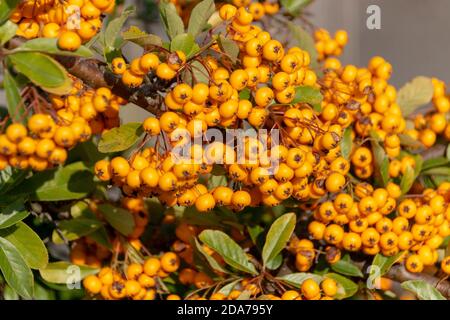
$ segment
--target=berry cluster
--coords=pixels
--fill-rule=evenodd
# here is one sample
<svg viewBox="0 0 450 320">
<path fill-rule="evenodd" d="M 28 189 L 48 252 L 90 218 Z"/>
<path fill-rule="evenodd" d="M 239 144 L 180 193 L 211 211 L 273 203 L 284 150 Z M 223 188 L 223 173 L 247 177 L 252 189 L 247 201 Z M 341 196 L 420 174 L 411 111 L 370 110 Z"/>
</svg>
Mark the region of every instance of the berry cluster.
<svg viewBox="0 0 450 320">
<path fill-rule="evenodd" d="M 319 29 L 315 31 L 314 36 L 316 42 L 315 46 L 318 53 L 318 60 L 321 61 L 325 60 L 330 57 L 333 56 L 337 57 L 342 55 L 344 49 L 348 42 L 348 33 L 344 30 L 339 30 L 335 32 L 334 39 L 330 34 L 328 30 L 323 29 Z"/>
<path fill-rule="evenodd" d="M 78 49 L 81 45 L 94 37 L 102 27 L 102 14 L 110 13 L 114 10 L 115 4 L 115 0 L 72 0 L 66 1 L 44 0 L 27 0 L 20 3 L 11 16 L 10 20 L 19 25 L 16 34 L 27 39 L 31 39 L 39 37 L 48 38 L 57 38 L 59 48 L 63 50 L 74 51 Z"/>
<path fill-rule="evenodd" d="M 40 102 L 40 106 L 28 120 L 26 125 L 19 123 L 13 123 L 7 126 L 5 133 L 0 135 L 0 170 L 5 169 L 8 165 L 21 169 L 30 168 L 35 171 L 43 171 L 55 165 L 63 164 L 67 158 L 67 151 L 72 148 L 78 143 L 86 141 L 94 134 L 99 134 L 105 130 L 119 126 L 119 107 L 126 101 L 110 93 L 110 89 L 103 87 L 95 90 L 84 87 L 81 82 L 76 82 L 70 94 L 65 96 L 49 95 L 50 104 L 44 106 L 44 101 Z"/>
</svg>

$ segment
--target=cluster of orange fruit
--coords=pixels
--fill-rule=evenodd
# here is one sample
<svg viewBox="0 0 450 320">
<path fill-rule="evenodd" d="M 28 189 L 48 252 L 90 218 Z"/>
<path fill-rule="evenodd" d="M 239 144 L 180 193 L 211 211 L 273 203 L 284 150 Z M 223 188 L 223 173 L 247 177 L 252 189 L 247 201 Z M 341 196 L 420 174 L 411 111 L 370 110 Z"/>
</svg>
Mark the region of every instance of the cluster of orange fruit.
<svg viewBox="0 0 450 320">
<path fill-rule="evenodd" d="M 107 248 L 99 244 L 89 237 L 83 237 L 73 242 L 70 253 L 70 261 L 74 264 L 80 266 L 89 266 L 95 268 L 100 268 L 104 262 L 108 261 L 111 257 L 111 251 Z"/>
<path fill-rule="evenodd" d="M 47 38 L 57 38 L 59 47 L 63 50 L 74 51 L 78 49 L 81 45 L 94 37 L 102 27 L 102 14 L 110 13 L 114 10 L 115 4 L 115 0 L 71 0 L 67 1 L 45 0 L 27 0 L 20 3 L 11 16 L 10 20 L 18 25 L 16 34 L 27 39 L 31 39 L 40 37 Z"/>
<path fill-rule="evenodd" d="M 450 99 L 446 92 L 446 87 L 444 82 L 438 79 L 432 78 L 434 90 L 433 99 L 433 104 L 434 110 L 424 115 L 421 113 L 416 115 L 414 119 L 414 129 L 407 130 L 407 134 L 416 140 L 418 140 L 427 148 L 431 147 L 436 143 L 438 136 L 443 136 L 448 141 L 450 141 Z"/>
<path fill-rule="evenodd" d="M 141 263 L 133 262 L 124 267 L 124 272 L 119 271 L 118 268 L 103 267 L 97 275 L 90 275 L 83 279 L 83 286 L 91 295 L 100 297 L 109 300 L 131 299 L 136 300 L 155 300 L 160 295 L 164 294 L 167 300 L 180 300 L 180 296 L 173 294 L 168 294 L 163 291 L 160 278 L 165 278 L 178 270 L 180 263 L 179 257 L 174 252 L 167 252 L 158 257 L 150 257 Z"/>
<path fill-rule="evenodd" d="M 0 170 L 4 169 L 9 165 L 23 170 L 29 168 L 35 171 L 43 171 L 55 165 L 63 164 L 68 156 L 67 151 L 78 143 L 86 141 L 94 134 L 99 134 L 105 130 L 119 126 L 119 108 L 126 101 L 111 93 L 110 89 L 103 87 L 95 90 L 85 87 L 81 81 L 76 81 L 70 94 L 63 96 L 49 95 L 50 106 L 42 106 L 43 110 L 39 110 L 29 117 L 26 125 L 16 122 L 7 126 L 4 134 L 0 134 Z"/>
<path fill-rule="evenodd" d="M 342 55 L 344 49 L 348 42 L 348 33 L 344 30 L 339 30 L 335 32 L 334 37 L 332 37 L 328 31 L 324 29 L 317 29 L 314 34 L 315 43 L 315 47 L 318 53 L 318 60 L 321 61 L 333 56 L 337 57 Z"/>
<path fill-rule="evenodd" d="M 352 195 L 345 193 L 341 193 L 329 200 L 317 205 L 308 226 L 308 233 L 313 240 L 324 241 L 328 244 L 327 251 L 334 253 L 329 262 L 334 263 L 340 260 L 340 250 L 351 252 L 360 251 L 367 255 L 374 255 L 381 253 L 385 256 L 393 256 L 404 250 L 403 260 L 407 269 L 411 272 L 422 272 L 425 266 L 430 266 L 436 264 L 438 257 L 437 250 L 450 234 L 450 183 L 442 183 L 436 190 L 426 189 L 423 193 L 411 198 L 400 199 L 401 194 L 400 187 L 390 182 L 387 187 L 375 189 L 368 183 L 357 184 Z M 316 252 L 313 242 L 307 239 L 295 240 L 289 246 L 291 250 L 296 256 L 296 266 L 299 271 L 304 272 L 310 269 L 316 256 Z M 449 270 L 447 265 L 448 257 L 442 264 L 442 270 Z M 394 212 L 398 213 L 394 216 L 390 215 Z"/>
</svg>

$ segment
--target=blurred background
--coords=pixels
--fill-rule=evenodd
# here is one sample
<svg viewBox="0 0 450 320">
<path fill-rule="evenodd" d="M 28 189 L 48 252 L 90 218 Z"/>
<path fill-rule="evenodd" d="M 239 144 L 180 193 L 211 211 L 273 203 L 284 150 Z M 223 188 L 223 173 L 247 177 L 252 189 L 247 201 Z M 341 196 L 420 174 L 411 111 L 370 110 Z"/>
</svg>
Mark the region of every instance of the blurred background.
<svg viewBox="0 0 450 320">
<path fill-rule="evenodd" d="M 345 63 L 350 63 L 362 66 L 367 64 L 368 60 L 375 55 L 381 55 L 391 62 L 394 68 L 392 83 L 398 87 L 417 75 L 435 76 L 450 84 L 450 0 L 314 0 L 308 11 L 311 15 L 307 18 L 314 26 L 325 28 L 332 32 L 338 29 L 344 29 L 348 31 L 350 41 L 342 58 Z M 132 19 L 128 24 L 133 24 L 161 36 L 163 32 L 158 22 L 158 14 L 153 0 L 125 0 L 125 6 L 133 4 L 138 6 L 138 13 L 147 20 L 154 21 L 143 24 L 142 20 Z M 381 30 L 369 30 L 366 25 L 366 21 L 369 16 L 366 12 L 369 5 L 378 5 L 381 10 Z M 0 106 L 4 104 L 4 94 L 0 89 Z"/>
</svg>

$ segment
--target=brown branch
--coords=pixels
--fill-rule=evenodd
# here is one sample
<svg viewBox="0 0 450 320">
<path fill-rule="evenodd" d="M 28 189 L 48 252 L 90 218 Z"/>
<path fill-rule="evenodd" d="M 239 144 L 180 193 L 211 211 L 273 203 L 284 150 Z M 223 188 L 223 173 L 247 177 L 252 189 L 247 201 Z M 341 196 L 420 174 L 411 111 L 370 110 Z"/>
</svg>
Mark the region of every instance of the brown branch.
<svg viewBox="0 0 450 320">
<path fill-rule="evenodd" d="M 112 92 L 118 96 L 152 113 L 157 116 L 162 113 L 161 106 L 162 102 L 162 98 L 159 92 L 164 91 L 169 88 L 171 83 L 166 81 L 162 81 L 154 77 L 156 81 L 150 81 L 150 83 L 145 83 L 137 88 L 130 88 L 124 85 L 120 79 L 109 70 L 107 68 L 105 63 L 93 58 L 84 58 L 69 56 L 54 56 L 55 59 L 64 66 L 69 73 L 83 81 L 84 83 L 93 88 L 106 87 L 111 88 Z M 19 47 L 25 40 L 22 38 L 16 37 L 9 41 L 8 49 L 13 49 Z"/>
<path fill-rule="evenodd" d="M 450 282 L 446 280 L 442 280 L 436 277 L 423 273 L 411 273 L 406 270 L 402 265 L 396 265 L 391 268 L 385 276 L 385 277 L 389 278 L 398 282 L 402 282 L 412 280 L 420 280 L 425 281 L 437 289 L 445 298 L 450 298 Z"/>
</svg>

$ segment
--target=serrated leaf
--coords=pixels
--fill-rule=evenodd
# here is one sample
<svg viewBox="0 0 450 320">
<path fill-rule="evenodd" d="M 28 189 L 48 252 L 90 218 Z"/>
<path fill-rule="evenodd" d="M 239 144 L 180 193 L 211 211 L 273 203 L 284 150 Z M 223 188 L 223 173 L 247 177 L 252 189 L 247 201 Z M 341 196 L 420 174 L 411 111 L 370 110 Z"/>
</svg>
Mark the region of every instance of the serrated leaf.
<svg viewBox="0 0 450 320">
<path fill-rule="evenodd" d="M 93 56 L 93 53 L 88 48 L 84 46 L 80 46 L 77 50 L 73 51 L 62 50 L 58 47 L 56 38 L 38 38 L 32 39 L 27 41 L 17 48 L 12 51 L 15 52 L 41 52 L 47 54 L 52 54 L 66 56 L 76 56 L 85 58 L 89 58 Z"/>
<path fill-rule="evenodd" d="M 184 52 L 188 58 L 190 57 L 199 51 L 199 46 L 195 43 L 195 39 L 194 38 L 191 34 L 183 33 L 184 34 L 179 34 L 173 38 L 173 39 L 170 44 L 170 50 L 171 52 L 180 51 Z"/>
<path fill-rule="evenodd" d="M 28 226 L 21 221 L 16 224 L 8 228 L 0 230 L 0 236 L 12 243 L 19 252 L 30 268 L 37 269 L 45 267 L 48 262 L 48 255 L 47 250 L 44 244 L 37 234 Z"/>
<path fill-rule="evenodd" d="M 217 38 L 218 44 L 220 49 L 225 53 L 227 57 L 229 57 L 232 62 L 232 63 L 236 63 L 240 50 L 239 47 L 236 42 L 231 39 L 225 37 L 221 35 L 220 34 Z"/>
<path fill-rule="evenodd" d="M 3 25 L 9 18 L 11 14 L 20 2 L 20 0 L 4 0 L 0 1 L 0 25 Z"/>
<path fill-rule="evenodd" d="M 363 277 L 363 274 L 359 268 L 351 261 L 349 261 L 341 259 L 338 262 L 331 264 L 331 269 L 336 272 L 347 276 L 359 277 Z"/>
<path fill-rule="evenodd" d="M 224 260 L 228 264 L 234 268 L 244 272 L 256 275 L 257 273 L 255 267 L 249 260 L 242 248 L 233 240 L 226 234 L 221 231 L 215 230 L 205 230 L 199 235 L 199 239 L 204 243 L 219 254 Z"/>
<path fill-rule="evenodd" d="M 192 11 L 189 19 L 188 28 L 188 33 L 195 37 L 202 32 L 202 31 L 206 26 L 208 21 L 211 16 L 215 11 L 215 5 L 213 0 L 203 0 L 196 5 Z"/>
<path fill-rule="evenodd" d="M 10 39 L 14 37 L 18 28 L 18 25 L 10 21 L 5 21 L 7 22 L 1 25 L 0 23 L 0 46 L 2 46 L 7 43 Z"/>
<path fill-rule="evenodd" d="M 135 26 L 131 26 L 127 31 L 122 32 L 122 36 L 124 40 L 130 41 L 142 47 L 155 46 L 161 47 L 163 44 L 162 39 L 158 36 L 151 34 L 149 34 Z"/>
<path fill-rule="evenodd" d="M 437 289 L 427 282 L 422 280 L 409 280 L 411 281 L 406 281 L 401 284 L 402 288 L 409 291 L 413 293 L 421 300 L 447 300 Z"/>
<path fill-rule="evenodd" d="M 13 54 L 8 55 L 8 58 L 18 72 L 24 75 L 34 83 L 45 90 L 54 92 L 59 89 L 64 88 L 64 91 L 67 91 L 68 83 L 70 88 L 71 80 L 68 78 L 66 70 L 56 61 L 52 58 L 44 54 L 37 52 L 18 52 Z"/>
<path fill-rule="evenodd" d="M 19 198 L 19 199 L 8 205 L 6 207 L 0 208 L 0 229 L 7 228 L 22 220 L 26 218 L 29 214 L 28 210 L 25 209 L 24 204 L 24 198 Z"/>
<path fill-rule="evenodd" d="M 321 104 L 323 99 L 323 95 L 321 94 L 320 89 L 309 86 L 299 86 L 295 88 L 296 93 L 294 100 L 290 103 L 294 104 L 301 103 L 305 103 L 311 105 L 315 111 L 320 112 L 321 110 Z"/>
<path fill-rule="evenodd" d="M 33 284 L 34 280 L 32 271 L 20 253 L 13 244 L 0 236 L 0 269 L 4 278 L 9 286 L 21 296 L 25 298 L 29 298 L 33 297 Z"/>
<path fill-rule="evenodd" d="M 297 288 L 300 288 L 303 282 L 308 279 L 312 279 L 318 283 L 320 283 L 323 279 L 323 277 L 319 275 L 311 273 L 291 273 L 275 278 Z"/>
<path fill-rule="evenodd" d="M 335 297 L 333 297 L 340 300 L 353 296 L 358 290 L 358 285 L 349 279 L 343 276 L 333 273 L 328 273 L 324 276 L 327 278 L 330 278 L 336 281 L 338 285 L 338 291 Z"/>
<path fill-rule="evenodd" d="M 224 268 L 211 256 L 207 253 L 197 239 L 194 239 L 196 248 L 199 252 L 205 259 L 209 265 L 214 271 L 223 273 L 228 274 L 229 274 L 229 271 Z"/>
<path fill-rule="evenodd" d="M 112 51 L 119 48 L 121 40 L 118 36 L 125 22 L 131 14 L 132 14 L 136 11 L 133 7 L 129 7 L 124 10 L 120 16 L 114 19 L 108 23 L 104 32 L 103 39 L 104 44 L 106 53 L 108 51 Z"/>
<path fill-rule="evenodd" d="M 13 122 L 25 122 L 23 115 L 25 111 L 24 105 L 21 101 L 20 89 L 17 83 L 10 73 L 7 68 L 5 68 L 3 77 L 3 81 L 5 93 L 8 112 Z"/>
<path fill-rule="evenodd" d="M 31 200 L 48 201 L 58 201 L 79 199 L 85 197 L 94 190 L 95 186 L 93 179 L 93 172 L 81 162 L 76 162 L 71 164 L 51 170 L 34 174 L 32 177 L 15 189 L 16 194 L 27 195 Z"/>
<path fill-rule="evenodd" d="M 81 280 L 89 275 L 96 274 L 98 273 L 99 269 L 86 266 L 77 266 L 67 262 L 61 261 L 59 262 L 49 263 L 46 267 L 39 270 L 41 277 L 46 281 L 52 283 L 63 284 L 72 283 L 71 280 L 77 276 L 74 271 L 79 271 L 80 280 Z"/>
<path fill-rule="evenodd" d="M 160 16 L 164 26 L 169 39 L 174 39 L 178 35 L 184 33 L 184 26 L 183 22 L 181 18 L 178 14 L 174 5 L 167 1 L 164 0 L 160 2 L 159 7 Z"/>
<path fill-rule="evenodd" d="M 434 90 L 432 82 L 430 78 L 420 76 L 415 78 L 399 90 L 397 96 L 397 104 L 400 106 L 403 116 L 406 117 L 415 112 L 419 108 L 431 102 L 433 96 Z"/>
<path fill-rule="evenodd" d="M 280 0 L 280 3 L 283 8 L 287 10 L 290 14 L 294 16 L 298 16 L 305 7 L 309 5 L 312 1 L 313 0 Z"/>
<path fill-rule="evenodd" d="M 389 160 L 386 153 L 384 149 L 380 144 L 380 139 L 378 135 L 373 131 L 370 134 L 372 139 L 371 144 L 374 157 L 375 174 L 375 178 L 381 186 L 386 186 L 389 181 L 389 174 L 388 170 L 389 164 Z"/>
<path fill-rule="evenodd" d="M 382 276 L 387 273 L 394 264 L 401 258 L 404 253 L 403 251 L 393 256 L 388 257 L 383 255 L 384 254 L 377 254 L 373 260 L 369 270 L 369 277 L 373 278 L 374 277 L 378 278 Z"/>
<path fill-rule="evenodd" d="M 121 208 L 115 207 L 109 204 L 103 204 L 98 206 L 98 208 L 110 225 L 119 232 L 124 235 L 128 235 L 132 233 L 135 226 L 135 224 L 133 216 L 130 212 L 126 210 Z"/>
<path fill-rule="evenodd" d="M 274 223 L 271 226 L 266 236 L 266 240 L 263 248 L 262 255 L 264 265 L 268 266 L 268 264 L 272 263 L 274 259 L 276 259 L 280 252 L 283 250 L 291 236 L 295 228 L 296 222 L 296 215 L 293 213 L 287 213 L 276 219 Z"/>
<path fill-rule="evenodd" d="M 350 157 L 352 150 L 353 143 L 352 138 L 352 129 L 351 127 L 347 127 L 344 131 L 342 139 L 340 143 L 341 152 L 342 156 L 343 157 L 348 160 L 350 159 Z"/>
<path fill-rule="evenodd" d="M 101 138 L 98 145 L 98 150 L 103 153 L 107 153 L 118 152 L 123 151 L 131 147 L 136 143 L 143 133 L 142 123 L 129 123 L 119 127 L 111 129 L 104 133 Z"/>
</svg>

